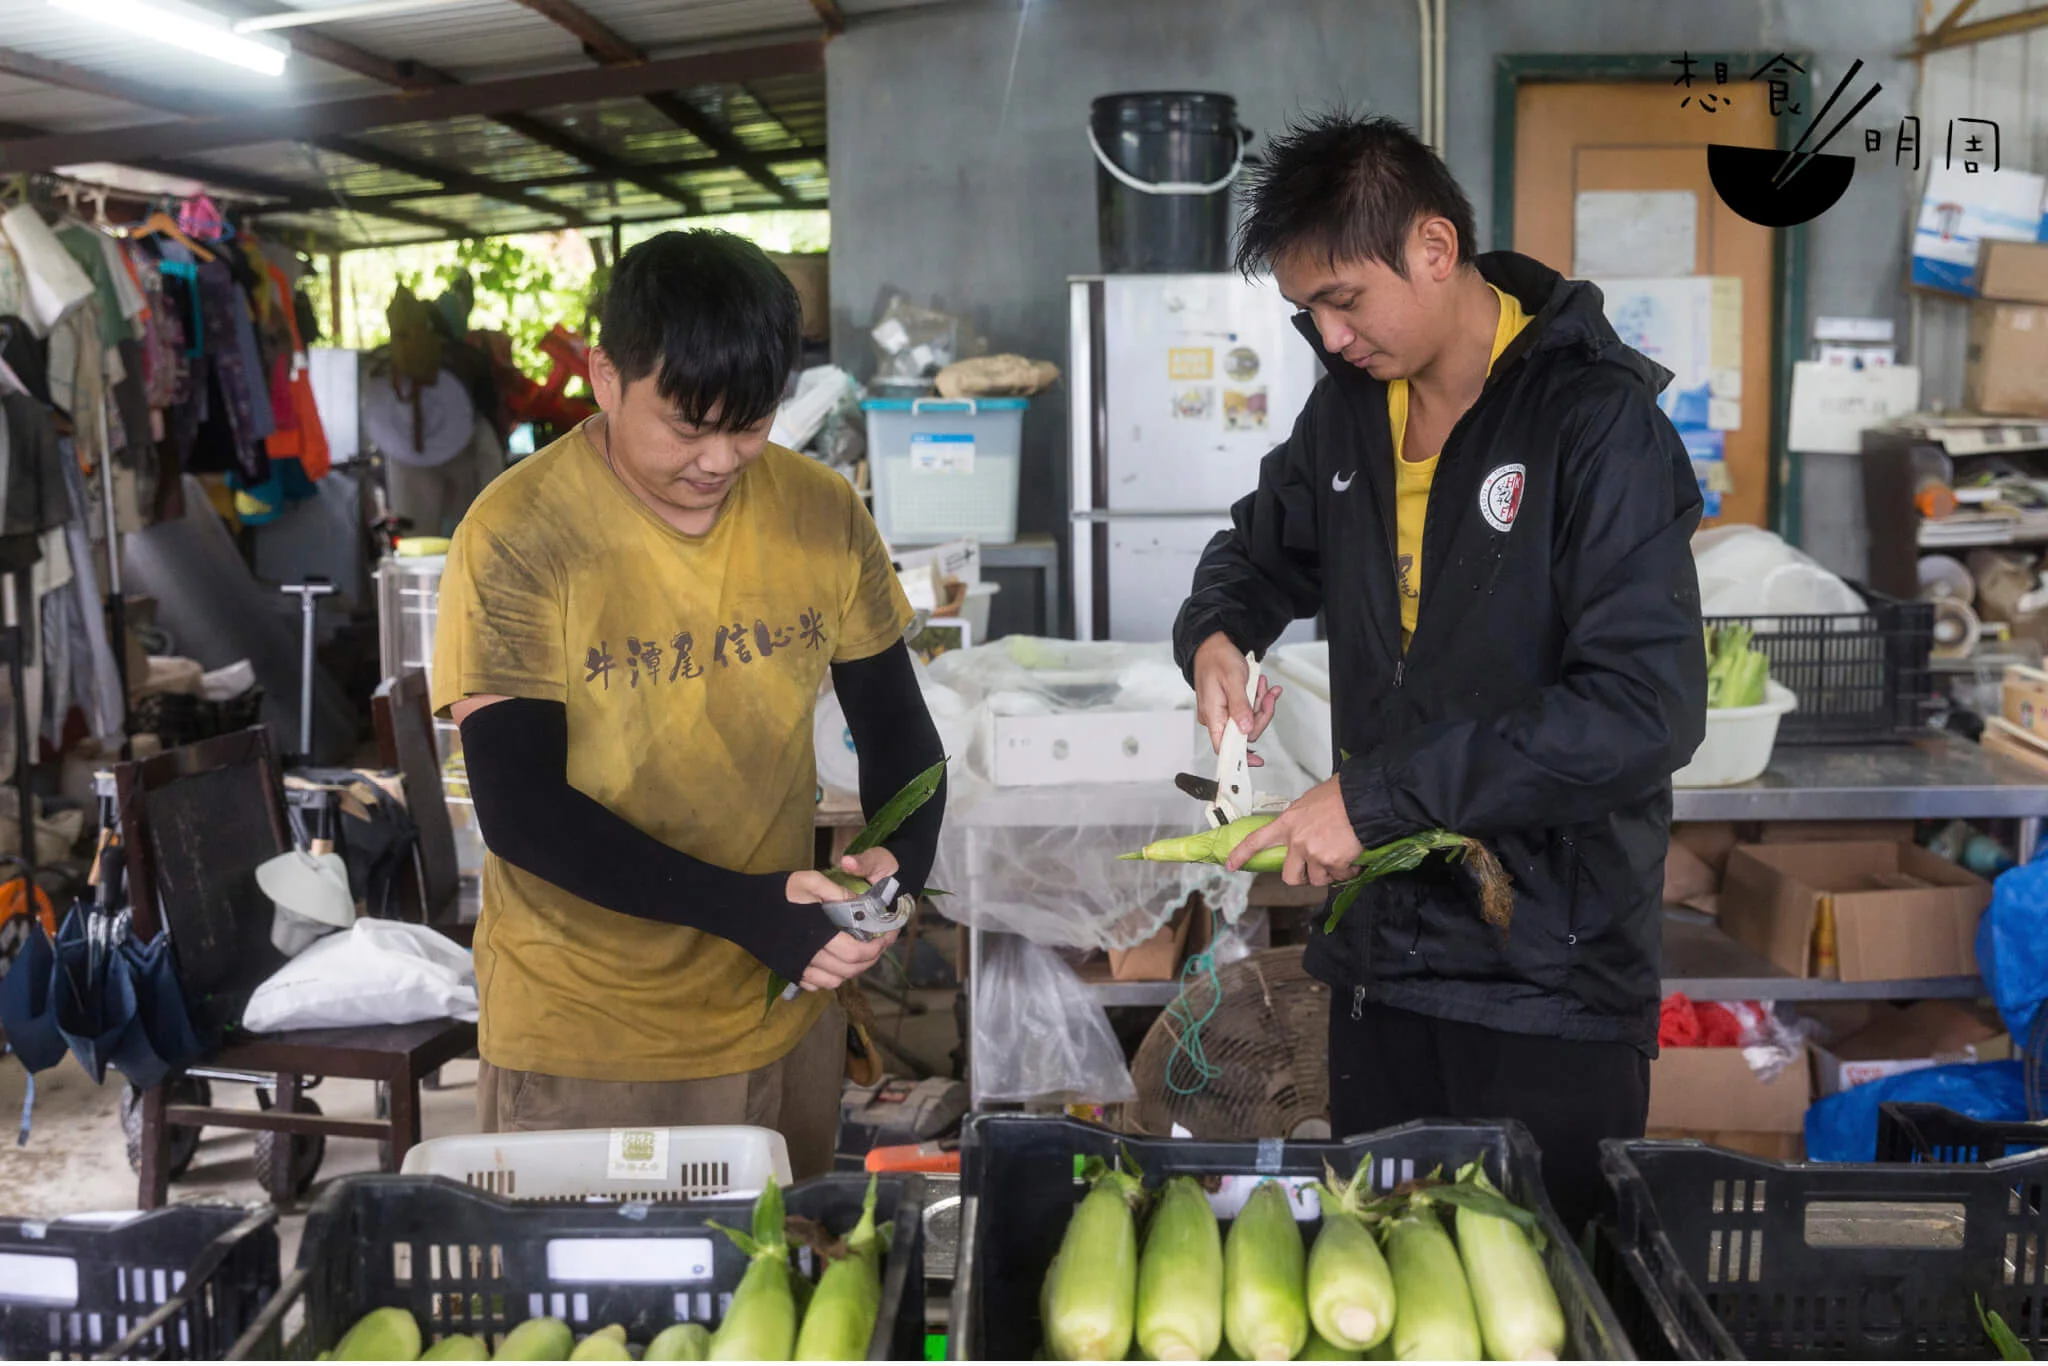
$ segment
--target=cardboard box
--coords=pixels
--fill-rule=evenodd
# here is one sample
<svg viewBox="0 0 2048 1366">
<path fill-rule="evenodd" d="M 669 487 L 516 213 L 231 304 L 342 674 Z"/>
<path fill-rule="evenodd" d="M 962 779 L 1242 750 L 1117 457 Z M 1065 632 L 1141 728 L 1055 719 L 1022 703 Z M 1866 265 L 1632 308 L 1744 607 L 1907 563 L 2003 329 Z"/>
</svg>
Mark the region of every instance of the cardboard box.
<svg viewBox="0 0 2048 1366">
<path fill-rule="evenodd" d="M 2041 739 L 2001 716 L 1986 717 L 1985 729 L 1979 741 L 1985 750 L 2005 756 L 2048 775 L 2048 739 Z"/>
<path fill-rule="evenodd" d="M 1175 913 L 1171 920 L 1150 938 L 1132 949 L 1108 951 L 1111 981 L 1130 982 L 1178 980 L 1183 966 L 1189 957 L 1207 950 L 1213 935 L 1213 914 L 1200 894 L 1193 894 Z"/>
<path fill-rule="evenodd" d="M 1988 241 L 1981 244 L 1975 280 L 1976 291 L 1981 298 L 2004 301 L 2048 304 L 2048 244 L 2005 241 Z"/>
<path fill-rule="evenodd" d="M 1969 171 L 1960 165 L 1932 168 L 1927 179 L 1915 227 L 1909 278 L 1912 285 L 1966 296 L 1972 293 L 1982 244 L 1994 241 L 2032 242 L 2041 239 L 2042 209 L 2045 182 L 2041 176 L 2009 169 Z"/>
<path fill-rule="evenodd" d="M 2048 672 L 2021 665 L 2008 665 L 2004 672 L 2000 688 L 2002 718 L 2048 743 Z"/>
<path fill-rule="evenodd" d="M 1909 843 L 1913 841 L 1914 823 L 1910 821 L 1782 821 L 1759 823 L 1756 842 L 1767 844 L 1805 844 L 1839 842 L 1888 842 Z"/>
<path fill-rule="evenodd" d="M 1662 1049 L 1651 1066 L 1651 1090 L 1648 1120 L 1649 1128 L 1748 1133 L 1802 1134 L 1809 1097 L 1809 1072 L 1803 1057 L 1766 1083 L 1749 1067 L 1741 1048 L 1675 1047 Z"/>
<path fill-rule="evenodd" d="M 1827 1047 L 1813 1049 L 1819 1094 L 1827 1095 L 1888 1076 L 1953 1062 L 1986 1061 L 1992 1053 L 2011 1051 L 1994 1046 L 2003 1034 L 2000 1026 L 1975 1011 L 1951 1002 L 1929 999 L 1902 1009 L 1885 1005 L 1874 1010 L 1867 1026 Z"/>
<path fill-rule="evenodd" d="M 1965 375 L 1965 404 L 1975 413 L 2048 417 L 2048 305 L 1986 301 L 1973 303 Z"/>
<path fill-rule="evenodd" d="M 826 341 L 830 334 L 829 257 L 828 253 L 769 253 L 770 258 L 792 283 L 798 294 L 802 315 L 802 334 L 805 340 Z"/>
<path fill-rule="evenodd" d="M 1851 982 L 1975 974 L 1978 970 L 1973 944 L 1977 922 L 1992 896 L 1990 884 L 1956 865 L 1914 845 L 1889 841 L 1741 846 L 1731 855 L 1720 898 L 1719 924 L 1727 934 L 1797 977 L 1821 976 Z M 1815 929 L 1825 915 L 1832 922 L 1837 955 L 1833 970 L 1814 964 Z"/>
<path fill-rule="evenodd" d="M 1803 1162 L 1806 1157 L 1803 1132 L 1770 1133 L 1664 1128 L 1651 1127 L 1645 1133 L 1651 1139 L 1692 1140 L 1771 1161 Z"/>
</svg>

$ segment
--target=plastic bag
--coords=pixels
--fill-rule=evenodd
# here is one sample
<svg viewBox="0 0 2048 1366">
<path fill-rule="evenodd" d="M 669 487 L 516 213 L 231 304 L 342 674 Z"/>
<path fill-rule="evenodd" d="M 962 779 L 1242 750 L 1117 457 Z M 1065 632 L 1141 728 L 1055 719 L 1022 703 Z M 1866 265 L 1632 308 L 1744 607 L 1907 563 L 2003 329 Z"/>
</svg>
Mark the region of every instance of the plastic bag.
<svg viewBox="0 0 2048 1366">
<path fill-rule="evenodd" d="M 2048 998 L 2048 844 L 2044 844 L 2030 863 L 2007 870 L 1995 879 L 1991 904 L 1979 921 L 1974 950 L 1986 985 L 2016 1045 L 2024 1047 L 2032 1040 L 2042 1005 Z"/>
<path fill-rule="evenodd" d="M 1917 1070 L 1866 1083 L 1820 1100 L 1807 1110 L 1804 1134 L 1809 1161 L 1872 1163 L 1876 1158 L 1879 1106 L 1886 1102 L 1918 1102 L 1938 1104 L 1977 1120 L 2014 1121 L 2027 1119 L 2023 1064 L 2017 1061 L 1951 1065 Z"/>
<path fill-rule="evenodd" d="M 981 354 L 986 346 L 963 317 L 916 305 L 903 295 L 892 296 L 870 334 L 875 345 L 877 361 L 875 377 L 885 379 L 929 378 L 957 360 Z"/>
<path fill-rule="evenodd" d="M 1118 1104 L 1136 1101 L 1136 1089 L 1104 1010 L 1066 964 L 1049 949 L 1012 935 L 986 938 L 974 975 L 972 1063 L 977 1090 L 983 1100 L 1019 1103 L 1046 1100 L 1074 1103 Z"/>
<path fill-rule="evenodd" d="M 478 1015 L 477 987 L 470 953 L 431 928 L 395 921 L 360 918 L 347 933 L 335 933 L 305 950 L 256 989 L 243 1015 L 242 1026 L 252 1032 L 405 1023 L 442 1018 L 475 1021 Z"/>
</svg>

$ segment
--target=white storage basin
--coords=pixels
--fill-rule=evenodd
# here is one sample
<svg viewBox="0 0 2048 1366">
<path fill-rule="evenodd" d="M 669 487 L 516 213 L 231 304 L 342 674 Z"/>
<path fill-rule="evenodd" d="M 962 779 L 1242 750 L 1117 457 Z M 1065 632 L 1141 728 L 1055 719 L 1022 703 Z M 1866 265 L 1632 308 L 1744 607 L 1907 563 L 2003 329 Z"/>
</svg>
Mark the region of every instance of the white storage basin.
<svg viewBox="0 0 2048 1366">
<path fill-rule="evenodd" d="M 793 1182 L 786 1144 L 779 1132 L 753 1126 L 697 1126 L 647 1129 L 602 1129 L 463 1135 L 428 1140 L 410 1149 L 401 1168 L 405 1174 L 443 1176 L 508 1199 L 535 1201 L 596 1200 L 683 1201 L 723 1197 L 751 1197 L 763 1190 L 770 1175 L 783 1187 Z"/>
<path fill-rule="evenodd" d="M 962 399 L 885 399 L 864 399 L 874 518 L 883 536 L 892 543 L 914 545 L 970 536 L 1004 545 L 1015 540 L 1021 459 L 1021 427 L 1028 401 L 1020 398 Z"/>
<path fill-rule="evenodd" d="M 1707 710 L 1705 737 L 1689 764 L 1674 775 L 1673 786 L 1691 788 L 1718 787 L 1744 783 L 1757 778 L 1768 768 L 1780 720 L 1798 707 L 1796 694 L 1774 680 L 1767 681 L 1766 700 L 1757 706 Z"/>
</svg>

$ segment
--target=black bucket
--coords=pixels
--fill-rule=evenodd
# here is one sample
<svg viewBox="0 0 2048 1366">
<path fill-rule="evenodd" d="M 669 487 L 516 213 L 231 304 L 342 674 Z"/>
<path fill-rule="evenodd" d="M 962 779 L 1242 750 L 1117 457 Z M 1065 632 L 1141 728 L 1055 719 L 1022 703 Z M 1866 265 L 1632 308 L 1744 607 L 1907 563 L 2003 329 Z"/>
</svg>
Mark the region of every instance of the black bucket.
<svg viewBox="0 0 2048 1366">
<path fill-rule="evenodd" d="M 1238 125 L 1233 97 L 1214 93 L 1156 92 L 1105 95 L 1092 102 L 1090 135 L 1096 157 L 1101 268 L 1106 273 L 1203 273 L 1229 269 L 1231 185 L 1242 165 L 1241 154 L 1247 135 Z"/>
</svg>

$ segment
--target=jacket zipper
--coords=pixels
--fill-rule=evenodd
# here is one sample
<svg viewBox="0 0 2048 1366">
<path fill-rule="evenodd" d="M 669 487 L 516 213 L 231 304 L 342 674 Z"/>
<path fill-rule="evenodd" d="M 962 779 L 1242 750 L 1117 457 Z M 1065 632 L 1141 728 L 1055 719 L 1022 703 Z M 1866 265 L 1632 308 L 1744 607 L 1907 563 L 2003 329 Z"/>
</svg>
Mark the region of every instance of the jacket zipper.
<svg viewBox="0 0 2048 1366">
<path fill-rule="evenodd" d="M 1570 866 L 1570 875 L 1568 883 L 1567 916 L 1567 946 L 1576 947 L 1575 923 L 1581 870 L 1581 859 L 1574 840 L 1569 835 L 1560 837 L 1567 850 Z"/>
<path fill-rule="evenodd" d="M 1364 987 L 1355 987 L 1354 991 L 1350 1017 L 1354 1022 L 1362 1021 L 1362 1007 L 1367 993 Z"/>
<path fill-rule="evenodd" d="M 1396 667 L 1393 677 L 1393 687 L 1397 690 L 1402 687 L 1405 671 L 1405 658 L 1397 661 Z"/>
</svg>

